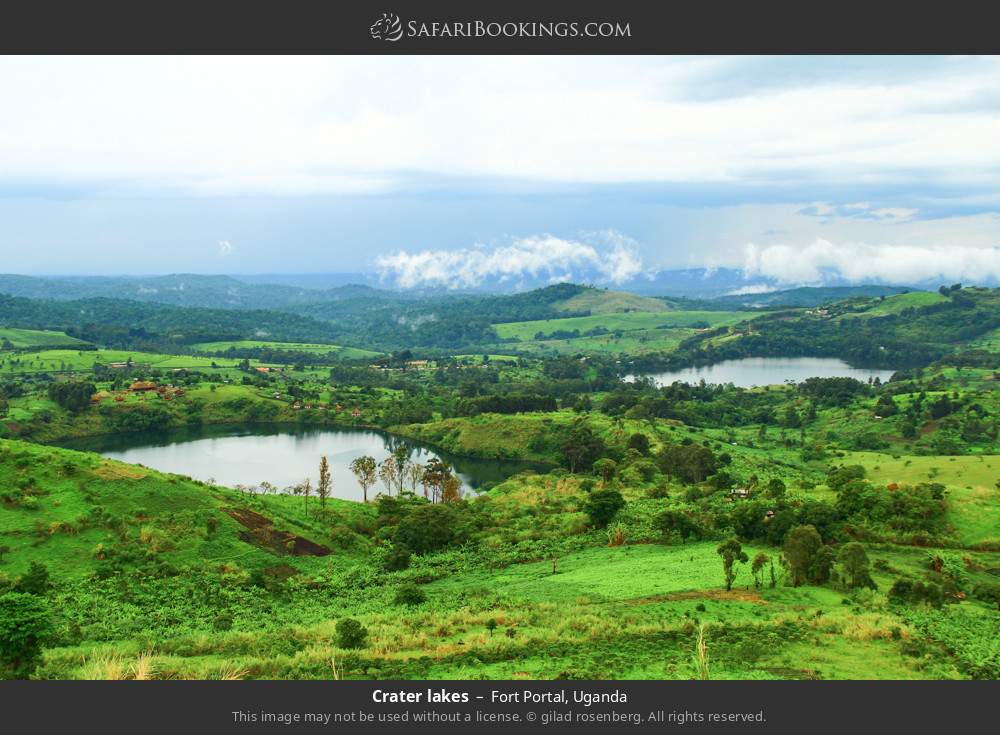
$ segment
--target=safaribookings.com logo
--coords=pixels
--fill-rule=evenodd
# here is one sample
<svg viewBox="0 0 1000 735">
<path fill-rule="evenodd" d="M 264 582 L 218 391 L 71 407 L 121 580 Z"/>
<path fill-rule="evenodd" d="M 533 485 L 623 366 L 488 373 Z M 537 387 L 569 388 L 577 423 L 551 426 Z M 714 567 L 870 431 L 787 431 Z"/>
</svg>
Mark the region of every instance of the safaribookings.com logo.
<svg viewBox="0 0 1000 735">
<path fill-rule="evenodd" d="M 630 23 L 622 21 L 557 21 L 497 22 L 480 20 L 440 22 L 409 21 L 404 25 L 397 13 L 385 12 L 370 28 L 371 37 L 375 40 L 394 42 L 405 36 L 409 38 L 542 38 L 631 38 Z"/>
<path fill-rule="evenodd" d="M 403 33 L 402 23 L 398 15 L 391 13 L 383 13 L 380 19 L 370 26 L 370 32 L 373 39 L 393 42 L 398 40 L 402 37 Z"/>
</svg>

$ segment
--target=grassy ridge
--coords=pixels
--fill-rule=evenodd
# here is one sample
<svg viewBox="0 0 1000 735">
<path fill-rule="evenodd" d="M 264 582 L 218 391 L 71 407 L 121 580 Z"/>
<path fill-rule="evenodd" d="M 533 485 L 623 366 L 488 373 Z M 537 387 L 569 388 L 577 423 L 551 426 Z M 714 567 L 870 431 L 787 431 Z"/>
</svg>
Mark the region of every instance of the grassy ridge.
<svg viewBox="0 0 1000 735">
<path fill-rule="evenodd" d="M 709 326 L 718 326 L 736 323 L 752 316 L 752 312 L 734 311 L 730 312 L 710 311 L 661 311 L 659 312 L 636 312 L 603 314 L 589 316 L 507 323 L 494 325 L 498 335 L 504 339 L 532 340 L 537 332 L 548 334 L 557 331 L 569 331 L 578 330 L 582 333 L 597 328 L 603 328 L 611 331 L 620 330 L 625 331 L 663 329 L 682 327 L 690 328 L 692 324 L 705 324 Z"/>
<path fill-rule="evenodd" d="M 326 344 L 253 340 L 228 341 L 199 343 L 191 346 L 195 351 L 209 353 L 224 352 L 230 349 L 238 350 L 263 348 L 272 350 L 323 355 L 333 354 L 348 359 L 353 359 L 378 356 L 383 353 L 358 348 L 332 344 Z"/>
<path fill-rule="evenodd" d="M 89 344 L 81 340 L 67 335 L 63 332 L 55 331 L 9 328 L 0 327 L 0 344 L 9 341 L 16 349 L 68 346 Z"/>
</svg>

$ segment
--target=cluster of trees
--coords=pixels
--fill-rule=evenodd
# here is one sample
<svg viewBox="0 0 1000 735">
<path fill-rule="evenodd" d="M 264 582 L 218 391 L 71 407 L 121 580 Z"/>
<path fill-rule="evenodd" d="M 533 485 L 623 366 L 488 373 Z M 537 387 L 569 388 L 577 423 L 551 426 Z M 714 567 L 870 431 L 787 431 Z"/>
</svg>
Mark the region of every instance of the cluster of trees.
<svg viewBox="0 0 1000 735">
<path fill-rule="evenodd" d="M 90 405 L 90 400 L 96 391 L 95 385 L 88 381 L 58 381 L 50 384 L 47 391 L 48 397 L 65 410 L 75 413 L 81 411 Z"/>
<path fill-rule="evenodd" d="M 535 393 L 499 393 L 473 398 L 462 399 L 458 402 L 455 411 L 456 416 L 474 416 L 484 413 L 514 414 L 523 412 L 542 411 L 553 411 L 557 409 L 557 404 L 555 396 Z"/>
<path fill-rule="evenodd" d="M 34 671 L 41 659 L 42 648 L 55 633 L 53 618 L 47 596 L 51 583 L 47 568 L 38 562 L 33 562 L 24 574 L 0 588 L 0 679 L 25 679 Z"/>
<path fill-rule="evenodd" d="M 836 549 L 824 543 L 816 528 L 810 525 L 792 527 L 785 536 L 779 561 L 786 571 L 791 584 L 796 587 L 806 583 L 824 585 L 832 582 L 844 589 L 878 588 L 870 575 L 870 562 L 863 545 L 858 542 L 849 542 Z M 717 554 L 721 557 L 726 591 L 731 590 L 740 566 L 751 562 L 738 538 L 732 537 L 722 542 L 717 549 Z M 777 585 L 773 559 L 762 551 L 754 557 L 751 568 L 755 587 L 760 588 L 763 583 L 764 570 L 769 568 L 772 588 Z"/>
<path fill-rule="evenodd" d="M 418 486 L 422 488 L 424 499 L 432 503 L 447 503 L 462 500 L 462 483 L 449 464 L 434 456 L 425 465 L 411 459 L 412 448 L 401 443 L 381 462 L 377 462 L 373 457 L 366 455 L 354 459 L 349 466 L 363 490 L 364 501 L 368 502 L 368 492 L 378 479 L 382 482 L 389 497 L 416 493 Z"/>
</svg>

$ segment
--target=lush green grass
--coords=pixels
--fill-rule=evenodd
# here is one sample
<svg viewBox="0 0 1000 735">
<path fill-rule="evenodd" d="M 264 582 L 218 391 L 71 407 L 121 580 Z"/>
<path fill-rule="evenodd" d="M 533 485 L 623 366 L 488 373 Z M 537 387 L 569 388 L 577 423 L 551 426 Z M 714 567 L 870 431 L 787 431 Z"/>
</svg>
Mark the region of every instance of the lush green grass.
<svg viewBox="0 0 1000 735">
<path fill-rule="evenodd" d="M 844 464 L 860 464 L 866 468 L 867 476 L 873 481 L 879 483 L 915 484 L 921 482 L 938 482 L 948 487 L 948 519 L 961 543 L 970 546 L 982 546 L 997 547 L 1000 542 L 1000 456 L 990 455 L 949 457 L 945 456 L 901 456 L 897 458 L 888 455 L 868 452 L 856 452 L 847 454 L 843 460 Z"/>
<path fill-rule="evenodd" d="M 515 338 L 524 341 L 534 340 L 536 333 L 541 332 L 547 335 L 557 331 L 570 331 L 579 330 L 581 334 L 596 328 L 602 328 L 612 331 L 619 330 L 626 331 L 684 328 L 690 328 L 695 324 L 705 324 L 709 326 L 718 326 L 736 323 L 753 316 L 753 312 L 693 311 L 663 311 L 653 312 L 612 313 L 589 316 L 507 323 L 494 325 L 498 335 L 505 339 Z"/>
<path fill-rule="evenodd" d="M 378 356 L 383 353 L 363 349 L 332 344 L 281 342 L 254 340 L 237 340 L 232 341 L 197 343 L 191 346 L 197 351 L 209 353 L 224 352 L 230 349 L 251 349 L 262 348 L 274 350 L 288 351 L 321 355 L 335 354 L 346 359 L 353 359 Z"/>
<path fill-rule="evenodd" d="M 589 289 L 554 305 L 557 310 L 569 312 L 575 312 L 588 311 L 592 314 L 606 314 L 628 312 L 663 312 L 667 307 L 666 303 L 659 299 L 645 297 L 626 292 Z"/>
<path fill-rule="evenodd" d="M 946 301 L 948 299 L 937 292 L 917 291 L 908 293 L 889 296 L 884 299 L 870 299 L 869 306 L 859 314 L 848 314 L 844 316 L 861 316 L 870 317 L 897 314 L 908 308 L 918 308 Z"/>
<path fill-rule="evenodd" d="M 220 367 L 233 367 L 237 361 L 206 357 L 105 349 L 85 351 L 66 349 L 52 349 L 24 354 L 9 352 L 0 352 L 0 375 L 46 372 L 91 372 L 95 364 L 126 363 L 130 358 L 136 366 L 146 366 L 164 369 L 184 368 L 197 369 L 211 369 L 214 363 Z M 250 361 L 254 365 L 260 365 L 259 361 Z"/>
<path fill-rule="evenodd" d="M 69 336 L 62 332 L 11 328 L 0 327 L 0 344 L 8 340 L 16 348 L 20 349 L 31 348 L 83 345 L 88 343 Z"/>
</svg>

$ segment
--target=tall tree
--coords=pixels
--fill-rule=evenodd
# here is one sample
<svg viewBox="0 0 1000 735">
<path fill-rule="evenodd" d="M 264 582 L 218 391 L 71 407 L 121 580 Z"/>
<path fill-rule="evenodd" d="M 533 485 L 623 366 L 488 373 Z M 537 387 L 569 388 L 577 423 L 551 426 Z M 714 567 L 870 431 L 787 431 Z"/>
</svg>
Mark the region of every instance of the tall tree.
<svg viewBox="0 0 1000 735">
<path fill-rule="evenodd" d="M 863 545 L 858 542 L 849 542 L 841 547 L 838 556 L 838 560 L 842 567 L 848 584 L 851 588 L 868 587 L 874 588 L 875 584 L 870 575 L 869 560 Z"/>
<path fill-rule="evenodd" d="M 375 482 L 377 478 L 377 464 L 375 458 L 365 455 L 356 458 L 351 462 L 350 467 L 363 491 L 364 502 L 368 502 L 367 491 Z"/>
<path fill-rule="evenodd" d="M 324 454 L 321 458 L 319 469 L 319 479 L 317 487 L 317 494 L 320 500 L 321 507 L 325 509 L 327 497 L 331 494 L 332 480 L 327 458 Z"/>
<path fill-rule="evenodd" d="M 793 586 L 799 586 L 806 580 L 817 553 L 822 546 L 822 540 L 814 525 L 803 525 L 792 528 L 785 537 L 783 548 L 784 556 L 792 576 Z"/>
<path fill-rule="evenodd" d="M 406 479 L 408 466 L 410 463 L 411 448 L 405 444 L 401 444 L 393 450 L 391 457 L 395 466 L 395 478 L 397 490 L 397 495 L 402 494 L 404 483 Z"/>
<path fill-rule="evenodd" d="M 748 555 L 743 551 L 740 543 L 736 538 L 732 538 L 719 545 L 717 552 L 722 558 L 723 563 L 726 587 L 727 592 L 731 589 L 736 576 L 736 571 L 735 567 L 736 563 L 747 563 L 748 559 Z"/>
<path fill-rule="evenodd" d="M 384 485 L 389 496 L 391 496 L 396 476 L 396 466 L 393 458 L 390 456 L 385 459 L 379 464 L 378 473 L 380 479 Z"/>
<path fill-rule="evenodd" d="M 406 472 L 411 492 L 415 493 L 419 484 L 420 484 L 426 469 L 424 465 L 418 462 L 410 462 Z"/>
</svg>

